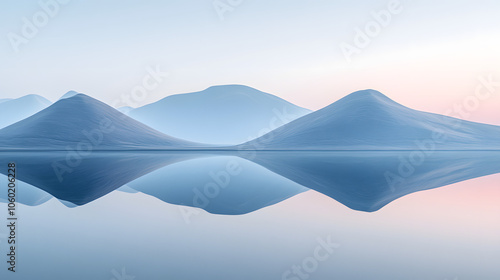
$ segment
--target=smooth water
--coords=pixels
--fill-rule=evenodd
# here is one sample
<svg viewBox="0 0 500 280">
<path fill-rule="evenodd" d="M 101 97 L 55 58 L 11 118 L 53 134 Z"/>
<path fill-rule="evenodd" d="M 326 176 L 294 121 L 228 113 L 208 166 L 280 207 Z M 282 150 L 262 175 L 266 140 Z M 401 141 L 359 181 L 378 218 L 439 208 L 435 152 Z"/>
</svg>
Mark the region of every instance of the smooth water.
<svg viewBox="0 0 500 280">
<path fill-rule="evenodd" d="M 485 151 L 475 152 L 442 151 L 438 152 L 410 151 L 385 152 L 363 151 L 336 152 L 322 151 L 305 152 L 300 151 L 262 152 L 249 151 L 235 152 L 96 152 L 83 156 L 67 152 L 15 153 L 3 153 L 0 166 L 6 166 L 0 172 L 6 174 L 8 162 L 16 162 L 19 180 L 37 188 L 22 188 L 27 193 L 18 197 L 22 201 L 27 196 L 26 204 L 33 205 L 33 197 L 44 196 L 40 189 L 70 205 L 84 205 L 120 188 L 143 192 L 169 203 L 202 208 L 214 214 L 245 214 L 279 202 L 309 189 L 322 193 L 355 210 L 370 212 L 378 210 L 395 199 L 414 192 L 435 188 L 470 179 L 500 172 L 500 152 Z"/>
<path fill-rule="evenodd" d="M 494 201 L 499 175 L 488 176 L 492 181 L 471 186 L 474 178 L 500 173 L 500 153 L 488 151 L 476 152 L 434 152 L 414 151 L 380 152 L 363 151 L 351 152 L 292 152 L 94 152 L 82 157 L 66 152 L 40 152 L 0 153 L 0 173 L 7 174 L 7 162 L 16 162 L 19 225 L 18 274 L 10 274 L 4 267 L 0 268 L 1 279 L 40 279 L 58 270 L 62 279 L 128 279 L 127 275 L 142 279 L 415 279 L 498 279 L 500 271 L 497 265 L 500 255 L 500 238 L 496 233 L 500 228 L 494 221 L 500 217 L 500 209 Z M 0 218 L 5 222 L 7 191 L 0 193 Z M 0 229 L 1 254 L 6 255 L 5 228 Z M 482 190 L 485 195 L 479 198 L 470 195 Z M 315 253 L 319 245 L 323 254 L 319 260 Z M 7 183 L 7 177 L 0 174 L 0 181 Z"/>
</svg>

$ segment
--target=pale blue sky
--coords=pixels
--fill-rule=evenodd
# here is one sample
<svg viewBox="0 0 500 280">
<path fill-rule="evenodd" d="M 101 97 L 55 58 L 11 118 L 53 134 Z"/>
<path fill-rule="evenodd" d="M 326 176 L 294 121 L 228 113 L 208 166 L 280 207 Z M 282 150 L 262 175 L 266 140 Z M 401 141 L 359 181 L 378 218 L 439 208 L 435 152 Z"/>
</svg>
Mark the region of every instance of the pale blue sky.
<svg viewBox="0 0 500 280">
<path fill-rule="evenodd" d="M 403 12 L 393 16 L 390 24 L 382 30 L 361 53 L 348 62 L 339 47 L 342 42 L 352 43 L 356 27 L 363 28 L 372 20 L 371 12 L 386 9 L 390 1 L 370 0 L 351 1 L 343 0 L 320 0 L 312 1 L 280 0 L 276 1 L 246 0 L 220 19 L 211 0 L 143 1 L 92 1 L 73 0 L 61 6 L 59 12 L 27 43 L 19 46 L 19 52 L 15 52 L 9 40 L 9 32 L 21 33 L 23 16 L 31 19 L 35 13 L 42 11 L 38 1 L 9 1 L 0 3 L 0 97 L 16 97 L 33 93 L 42 95 L 53 101 L 71 88 L 109 103 L 132 90 L 147 74 L 147 67 L 159 65 L 162 70 L 169 71 L 170 76 L 136 105 L 149 103 L 171 94 L 201 90 L 212 85 L 223 84 L 245 84 L 279 96 L 304 107 L 318 109 L 355 90 L 374 87 L 406 105 L 438 112 L 473 91 L 478 75 L 498 74 L 500 39 L 500 2 L 492 0 L 467 1 L 463 0 L 422 1 L 402 0 Z M 440 96 L 435 107 L 429 106 L 428 99 Z M 499 108 L 499 98 L 491 101 Z"/>
</svg>

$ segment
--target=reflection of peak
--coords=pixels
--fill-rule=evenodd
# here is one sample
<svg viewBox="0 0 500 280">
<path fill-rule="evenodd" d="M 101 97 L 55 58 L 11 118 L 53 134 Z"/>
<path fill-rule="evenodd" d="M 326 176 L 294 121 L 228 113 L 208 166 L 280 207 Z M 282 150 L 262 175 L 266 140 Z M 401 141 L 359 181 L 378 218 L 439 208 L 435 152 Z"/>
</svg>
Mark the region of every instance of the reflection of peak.
<svg viewBox="0 0 500 280">
<path fill-rule="evenodd" d="M 117 108 L 117 110 L 126 115 L 128 115 L 130 111 L 131 111 L 135 108 L 128 106 L 125 106 Z"/>
<path fill-rule="evenodd" d="M 132 188 L 143 193 L 153 196 L 168 203 L 202 208 L 208 212 L 216 214 L 235 215 L 248 213 L 274 204 L 289 198 L 308 189 L 290 181 L 254 163 L 238 157 L 228 157 L 223 154 L 212 156 L 205 154 L 197 158 L 174 164 L 151 173 L 135 180 L 127 184 Z M 223 172 L 217 173 L 220 178 L 215 178 L 212 170 L 226 170 L 228 162 L 234 163 L 241 172 L 225 182 Z M 209 182 L 213 182 L 220 190 L 215 197 L 207 192 L 207 188 L 203 188 Z M 170 185 L 167 189 L 164 182 L 177 182 Z"/>
<path fill-rule="evenodd" d="M 368 90 L 362 90 L 354 92 L 350 94 L 343 98 L 350 99 L 362 99 L 360 98 L 369 99 L 373 99 L 380 98 L 389 99 L 387 96 L 376 90 L 370 89 L 366 89 Z"/>
<path fill-rule="evenodd" d="M 344 113 L 353 115 L 354 112 L 361 114 L 369 114 L 381 109 L 386 111 L 390 111 L 392 109 L 404 110 L 409 109 L 394 101 L 385 95 L 378 91 L 369 89 L 371 90 L 363 90 L 352 93 L 337 101 L 323 109 L 321 109 L 325 111 L 332 110 L 340 111 L 341 110 L 345 111 Z"/>
<path fill-rule="evenodd" d="M 259 98 L 265 98 L 280 99 L 273 95 L 269 94 L 248 86 L 242 85 L 238 85 L 234 84 L 232 85 L 220 85 L 212 86 L 202 91 L 190 94 L 196 94 L 203 95 L 208 98 L 212 98 L 231 97 L 236 98 L 236 97 Z"/>
</svg>

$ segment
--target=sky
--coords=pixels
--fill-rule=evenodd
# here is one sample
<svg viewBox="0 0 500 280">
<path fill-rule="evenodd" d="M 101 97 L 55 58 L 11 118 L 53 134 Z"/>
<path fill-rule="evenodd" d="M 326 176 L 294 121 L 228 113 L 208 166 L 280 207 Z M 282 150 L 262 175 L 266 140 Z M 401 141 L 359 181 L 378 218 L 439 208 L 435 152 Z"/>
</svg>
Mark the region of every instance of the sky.
<svg viewBox="0 0 500 280">
<path fill-rule="evenodd" d="M 356 90 L 375 89 L 404 105 L 415 109 L 437 113 L 444 113 L 470 120 L 500 125 L 500 61 L 500 2 L 493 0 L 466 1 L 462 0 L 423 1 L 407 0 L 313 0 L 309 1 L 287 0 L 266 1 L 260 0 L 173 0 L 169 1 L 151 0 L 138 1 L 124 0 L 60 0 L 22 1 L 6 0 L 0 2 L 0 98 L 14 98 L 29 94 L 38 94 L 54 101 L 71 89 L 84 93 L 112 105 L 135 92 L 136 98 L 124 105 L 141 106 L 173 94 L 199 91 L 214 85 L 244 84 L 278 96 L 302 107 L 317 110 Z M 490 87 L 484 87 L 484 80 L 489 80 Z"/>
</svg>

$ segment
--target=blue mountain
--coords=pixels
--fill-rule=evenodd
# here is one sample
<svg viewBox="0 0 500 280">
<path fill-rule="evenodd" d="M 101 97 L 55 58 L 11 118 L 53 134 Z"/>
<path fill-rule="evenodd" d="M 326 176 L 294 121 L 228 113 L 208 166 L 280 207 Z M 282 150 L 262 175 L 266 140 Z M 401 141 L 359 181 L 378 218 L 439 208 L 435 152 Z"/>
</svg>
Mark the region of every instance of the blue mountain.
<svg viewBox="0 0 500 280">
<path fill-rule="evenodd" d="M 276 173 L 301 185 L 326 195 L 354 210 L 369 212 L 377 211 L 394 200 L 413 193 L 432 189 L 479 177 L 500 173 L 500 151 L 436 151 L 432 153 L 424 151 L 285 151 L 250 153 L 248 159 Z"/>
<path fill-rule="evenodd" d="M 16 180 L 16 202 L 20 203 L 25 205 L 34 206 L 40 205 L 48 201 L 53 198 L 53 196 L 42 190 L 36 187 L 19 180 Z M 8 203 L 8 199 L 9 199 L 7 190 L 6 192 L 0 192 L 0 203 Z M 7 182 L 8 178 L 6 175 L 0 173 L 0 180 Z M 2 163 L 6 163 L 2 161 Z"/>
<path fill-rule="evenodd" d="M 127 115 L 163 133 L 191 141 L 211 144 L 236 145 L 258 137 L 284 124 L 309 113 L 311 111 L 297 106 L 277 97 L 246 86 L 238 85 L 226 85 L 222 86 L 214 86 L 200 92 L 173 95 L 156 102 L 130 111 Z"/>
<path fill-rule="evenodd" d="M 124 114 L 128 115 L 130 111 L 134 109 L 133 107 L 128 106 L 125 106 L 117 108 L 117 110 Z"/>
</svg>

